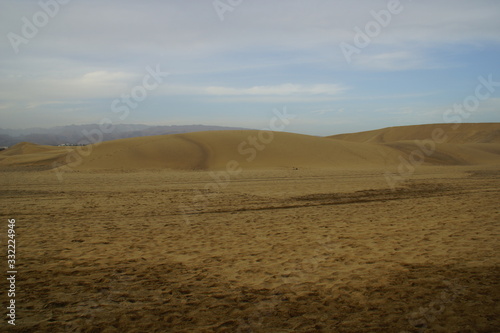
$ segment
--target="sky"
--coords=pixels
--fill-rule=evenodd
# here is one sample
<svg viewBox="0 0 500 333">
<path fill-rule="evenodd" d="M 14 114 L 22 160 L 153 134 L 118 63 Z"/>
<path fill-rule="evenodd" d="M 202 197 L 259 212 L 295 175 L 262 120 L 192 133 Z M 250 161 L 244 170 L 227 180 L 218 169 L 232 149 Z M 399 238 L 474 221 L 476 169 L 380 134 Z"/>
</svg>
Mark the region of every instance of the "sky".
<svg viewBox="0 0 500 333">
<path fill-rule="evenodd" d="M 0 11 L 0 128 L 25 128 L 97 123 L 164 125 L 202 124 L 263 129 L 268 127 L 276 111 L 291 115 L 285 131 L 313 135 L 326 135 L 375 129 L 393 126 L 454 122 L 500 122 L 500 0 L 386 0 L 191 0 L 106 0 L 2 0 Z"/>
</svg>

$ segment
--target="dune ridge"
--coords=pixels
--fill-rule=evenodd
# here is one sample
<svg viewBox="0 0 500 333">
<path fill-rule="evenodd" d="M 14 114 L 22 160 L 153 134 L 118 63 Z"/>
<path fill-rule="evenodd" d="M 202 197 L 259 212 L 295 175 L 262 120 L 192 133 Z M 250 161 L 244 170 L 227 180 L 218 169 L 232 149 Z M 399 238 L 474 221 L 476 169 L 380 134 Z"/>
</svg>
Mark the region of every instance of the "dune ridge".
<svg viewBox="0 0 500 333">
<path fill-rule="evenodd" d="M 500 143 L 500 123 L 473 123 L 451 124 L 448 123 L 444 124 L 430 124 L 392 127 L 362 132 L 341 134 L 329 136 L 329 138 L 357 142 L 386 143 L 398 141 L 417 140 L 423 140 L 432 138 L 432 132 L 438 129 L 443 130 L 446 135 L 446 143 L 462 144 L 467 143 Z"/>
</svg>

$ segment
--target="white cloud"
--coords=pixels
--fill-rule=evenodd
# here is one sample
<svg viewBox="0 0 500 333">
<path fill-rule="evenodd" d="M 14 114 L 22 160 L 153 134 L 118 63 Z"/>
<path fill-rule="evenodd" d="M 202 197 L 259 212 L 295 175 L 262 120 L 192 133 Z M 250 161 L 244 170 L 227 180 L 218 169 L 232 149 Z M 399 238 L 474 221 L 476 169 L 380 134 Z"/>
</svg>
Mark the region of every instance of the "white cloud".
<svg viewBox="0 0 500 333">
<path fill-rule="evenodd" d="M 130 91 L 130 85 L 134 83 L 139 76 L 133 73 L 98 71 L 93 71 L 70 78 L 36 77 L 36 78 L 23 77 L 13 78 L 0 78 L 0 84 L 4 87 L 0 92 L 0 98 L 12 101 L 25 101 L 29 104 L 49 103 L 53 100 L 63 100 L 97 98 L 117 98 L 123 93 Z"/>
<path fill-rule="evenodd" d="M 395 51 L 393 52 L 389 52 L 374 54 L 368 52 L 362 53 L 355 57 L 353 57 L 353 65 L 362 69 L 385 71 L 392 71 L 407 70 L 423 68 L 428 68 L 436 66 L 422 55 L 408 51 Z"/>
<path fill-rule="evenodd" d="M 88 73 L 84 74 L 81 78 L 81 83 L 90 85 L 97 84 L 101 85 L 105 84 L 109 84 L 126 81 L 136 77 L 130 73 L 120 72 L 98 71 Z"/>
<path fill-rule="evenodd" d="M 298 96 L 296 95 L 305 96 L 320 95 L 335 96 L 341 94 L 347 90 L 347 87 L 337 84 L 319 84 L 307 85 L 287 83 L 287 84 L 268 86 L 255 86 L 247 88 L 236 88 L 220 86 L 208 86 L 204 87 L 188 86 L 181 86 L 169 85 L 160 88 L 160 91 L 165 94 L 173 94 L 178 95 L 182 94 L 187 95 L 199 95 L 222 96 Z"/>
<path fill-rule="evenodd" d="M 333 109 L 322 109 L 310 111 L 311 114 L 322 115 L 329 113 L 342 113 L 345 111 L 344 108 L 336 109 L 331 108 Z"/>
</svg>

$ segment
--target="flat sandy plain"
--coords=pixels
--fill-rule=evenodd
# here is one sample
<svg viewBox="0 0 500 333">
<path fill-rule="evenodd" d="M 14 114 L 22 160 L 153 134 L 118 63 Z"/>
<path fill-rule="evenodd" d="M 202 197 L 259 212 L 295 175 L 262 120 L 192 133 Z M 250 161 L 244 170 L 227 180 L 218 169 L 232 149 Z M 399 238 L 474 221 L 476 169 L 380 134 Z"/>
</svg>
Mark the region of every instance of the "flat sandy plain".
<svg viewBox="0 0 500 333">
<path fill-rule="evenodd" d="M 16 218 L 17 259 L 16 326 L 7 328 L 14 332 L 500 332 L 500 163 L 477 165 L 421 165 L 394 189 L 389 188 L 382 166 L 362 169 L 290 167 L 255 169 L 246 168 L 217 190 L 205 189 L 215 181 L 211 170 L 111 170 L 83 169 L 65 173 L 61 182 L 51 170 L 38 171 L 8 168 L 1 172 L 2 217 L 1 240 L 5 246 L 8 218 Z M 6 293 L 2 292 L 2 305 L 7 303 Z M 4 316 L 1 327 L 8 327 Z"/>
</svg>

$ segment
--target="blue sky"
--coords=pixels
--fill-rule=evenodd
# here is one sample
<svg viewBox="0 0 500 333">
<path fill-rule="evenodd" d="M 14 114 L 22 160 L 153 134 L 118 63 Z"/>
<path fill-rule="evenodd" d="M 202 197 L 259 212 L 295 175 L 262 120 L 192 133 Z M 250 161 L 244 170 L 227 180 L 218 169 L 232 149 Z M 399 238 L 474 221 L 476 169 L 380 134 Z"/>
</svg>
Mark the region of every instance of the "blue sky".
<svg viewBox="0 0 500 333">
<path fill-rule="evenodd" d="M 268 0 L 201 0 L 197 1 L 159 0 L 134 1 L 58 0 L 25 1 L 4 0 L 0 17 L 0 128 L 48 127 L 61 125 L 96 123 L 105 118 L 115 123 L 134 123 L 166 125 L 198 124 L 265 128 L 273 116 L 273 109 L 284 110 L 296 116 L 285 130 L 302 134 L 325 135 L 394 126 L 445 122 L 445 111 L 473 94 L 481 76 L 500 83 L 500 2 L 491 0 L 461 1 L 361 0 L 357 1 L 297 0 L 286 1 Z M 122 119 L 111 108 L 113 101 L 141 86 L 148 67 L 170 73 Z M 500 85 L 463 121 L 472 122 L 500 122 Z M 346 57 L 341 45 L 356 47 L 357 51 Z M 364 40 L 357 31 L 368 35 Z M 29 23 L 38 31 L 29 30 Z"/>
</svg>

